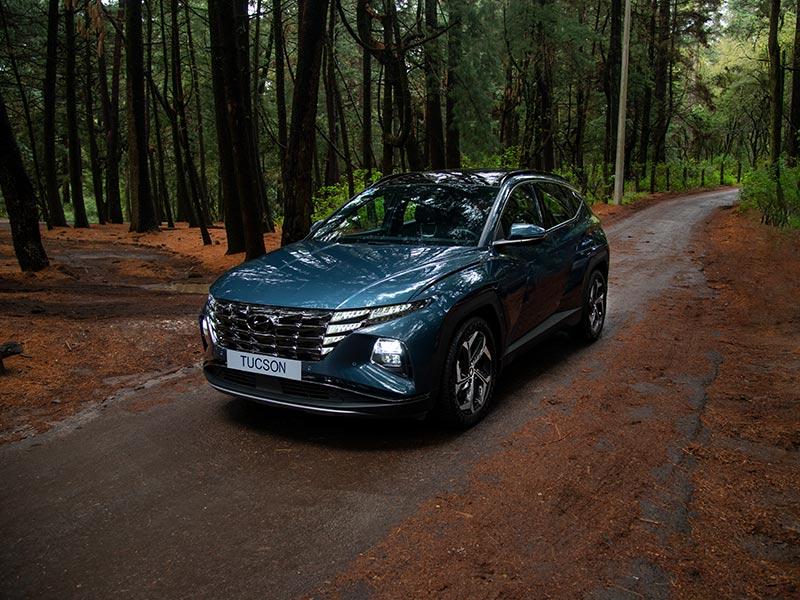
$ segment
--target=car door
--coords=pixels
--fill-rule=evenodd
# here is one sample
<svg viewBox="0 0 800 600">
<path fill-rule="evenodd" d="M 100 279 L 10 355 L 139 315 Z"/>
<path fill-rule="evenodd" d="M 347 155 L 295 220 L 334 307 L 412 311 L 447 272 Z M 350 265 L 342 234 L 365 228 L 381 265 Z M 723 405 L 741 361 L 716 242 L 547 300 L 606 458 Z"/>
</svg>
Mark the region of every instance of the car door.
<svg viewBox="0 0 800 600">
<path fill-rule="evenodd" d="M 527 333 L 546 318 L 554 309 L 556 305 L 549 301 L 547 290 L 553 288 L 553 282 L 549 280 L 554 274 L 551 269 L 552 264 L 548 259 L 550 243 L 546 238 L 537 242 L 503 245 L 498 250 L 508 263 L 504 279 L 507 287 L 505 291 L 506 313 L 509 317 L 509 341 L 512 342 Z M 546 227 L 545 219 L 533 188 L 529 183 L 520 183 L 512 189 L 499 219 L 495 233 L 495 240 L 506 239 L 512 224 L 528 224 Z"/>
<path fill-rule="evenodd" d="M 541 181 L 534 184 L 547 224 L 549 248 L 549 268 L 552 272 L 551 287 L 548 291 L 552 313 L 565 308 L 562 301 L 569 292 L 569 288 L 574 287 L 573 269 L 579 244 L 585 232 L 586 224 L 577 216 L 582 207 L 576 195 L 568 187 L 552 182 Z"/>
</svg>

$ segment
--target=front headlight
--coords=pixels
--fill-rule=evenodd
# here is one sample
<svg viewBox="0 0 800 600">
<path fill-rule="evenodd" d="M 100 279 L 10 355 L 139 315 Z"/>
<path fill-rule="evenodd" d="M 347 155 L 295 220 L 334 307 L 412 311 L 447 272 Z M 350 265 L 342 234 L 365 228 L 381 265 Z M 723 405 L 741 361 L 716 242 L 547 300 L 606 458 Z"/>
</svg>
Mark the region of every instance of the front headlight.
<svg viewBox="0 0 800 600">
<path fill-rule="evenodd" d="M 426 299 L 401 304 L 387 305 L 371 308 L 344 310 L 334 312 L 327 326 L 323 343 L 322 354 L 326 354 L 332 350 L 334 346 L 348 334 L 361 328 L 389 321 L 406 315 L 428 305 L 433 299 Z"/>
</svg>

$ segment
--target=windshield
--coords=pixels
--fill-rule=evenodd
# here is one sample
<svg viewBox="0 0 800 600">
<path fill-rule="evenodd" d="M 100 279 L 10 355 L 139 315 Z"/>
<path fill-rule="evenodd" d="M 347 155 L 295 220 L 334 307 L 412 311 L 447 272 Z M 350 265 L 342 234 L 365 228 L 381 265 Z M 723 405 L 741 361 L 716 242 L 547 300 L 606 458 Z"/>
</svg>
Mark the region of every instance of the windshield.
<svg viewBox="0 0 800 600">
<path fill-rule="evenodd" d="M 478 243 L 489 212 L 498 191 L 496 186 L 474 186 L 464 187 L 435 184 L 407 184 L 383 186 L 360 194 L 320 225 L 310 238 L 319 241 L 346 243 L 365 243 L 451 245 L 470 246 Z"/>
</svg>

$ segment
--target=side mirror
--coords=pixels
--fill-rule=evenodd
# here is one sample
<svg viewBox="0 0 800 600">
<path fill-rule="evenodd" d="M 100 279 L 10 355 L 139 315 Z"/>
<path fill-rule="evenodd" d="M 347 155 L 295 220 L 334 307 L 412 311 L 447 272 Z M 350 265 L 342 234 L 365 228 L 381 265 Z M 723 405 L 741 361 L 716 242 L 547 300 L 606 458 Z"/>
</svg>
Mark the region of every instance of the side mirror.
<svg viewBox="0 0 800 600">
<path fill-rule="evenodd" d="M 547 234 L 546 230 L 538 225 L 522 223 L 515 223 L 511 225 L 509 233 L 505 239 L 494 241 L 495 245 L 529 244 L 540 242 L 546 238 Z"/>
</svg>

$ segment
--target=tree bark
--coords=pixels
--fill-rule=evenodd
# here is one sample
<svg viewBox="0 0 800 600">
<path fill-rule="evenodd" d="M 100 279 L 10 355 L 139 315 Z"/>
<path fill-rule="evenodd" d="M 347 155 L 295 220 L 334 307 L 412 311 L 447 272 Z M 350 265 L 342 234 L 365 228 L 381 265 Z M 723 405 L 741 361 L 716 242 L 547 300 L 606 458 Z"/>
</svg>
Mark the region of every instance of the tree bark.
<svg viewBox="0 0 800 600">
<path fill-rule="evenodd" d="M 281 190 L 285 189 L 286 181 L 286 156 L 288 145 L 288 135 L 287 110 L 285 84 L 285 47 L 283 25 L 282 0 L 273 0 L 273 32 L 275 48 L 275 74 L 278 146 L 281 174 Z"/>
<path fill-rule="evenodd" d="M 447 36 L 447 68 L 446 91 L 446 114 L 445 119 L 446 129 L 445 166 L 450 169 L 461 169 L 460 131 L 456 113 L 458 88 L 457 83 L 457 68 L 461 60 L 462 30 L 460 3 L 456 0 L 448 0 L 450 27 Z"/>
<path fill-rule="evenodd" d="M 667 114 L 668 104 L 667 92 L 668 86 L 669 53 L 671 34 L 670 18 L 671 0 L 659 0 L 659 9 L 657 29 L 658 35 L 658 49 L 655 58 L 655 73 L 654 98 L 656 106 L 655 136 L 653 148 L 651 171 L 650 191 L 655 193 L 656 177 L 656 166 L 665 161 L 666 157 Z"/>
<path fill-rule="evenodd" d="M 146 108 L 146 99 L 144 87 L 144 64 L 142 26 L 142 0 L 127 0 L 125 9 L 126 33 L 126 67 L 128 98 L 128 188 L 130 192 L 131 214 L 131 231 L 142 232 L 158 230 L 159 225 L 151 192 L 148 164 L 148 150 Z"/>
<path fill-rule="evenodd" d="M 781 4 L 781 0 L 770 0 L 770 15 L 768 41 L 769 67 L 770 115 L 770 162 L 776 184 L 776 210 L 766 214 L 765 219 L 769 224 L 778 225 L 784 225 L 788 218 L 781 178 L 780 158 L 781 154 L 781 131 L 783 112 L 783 77 L 779 42 L 778 37 Z"/>
<path fill-rule="evenodd" d="M 646 82 L 644 88 L 642 104 L 642 114 L 641 118 L 642 122 L 640 135 L 638 159 L 641 164 L 641 176 L 645 177 L 647 173 L 648 152 L 650 143 L 652 90 L 650 83 Z M 648 30 L 648 65 L 654 64 L 656 43 L 656 23 L 658 8 L 658 0 L 652 0 L 651 5 L 651 12 Z"/>
<path fill-rule="evenodd" d="M 47 55 L 45 75 L 43 86 L 44 121 L 43 126 L 44 148 L 44 166 L 46 186 L 46 199 L 48 210 L 53 226 L 68 226 L 60 198 L 57 169 L 57 163 L 55 143 L 56 85 L 58 54 L 58 36 L 59 0 L 49 0 L 48 9 Z"/>
<path fill-rule="evenodd" d="M 66 96 L 65 100 L 67 116 L 68 142 L 70 184 L 74 215 L 74 227 L 85 228 L 89 226 L 85 208 L 83 192 L 81 147 L 78 129 L 78 120 L 76 96 L 76 55 L 75 32 L 75 0 L 65 0 L 66 59 L 66 75 L 65 80 Z"/>
<path fill-rule="evenodd" d="M 222 71 L 224 78 L 225 104 L 232 151 L 233 170 L 235 177 L 247 259 L 253 259 L 265 253 L 260 210 L 260 200 L 263 196 L 263 180 L 260 176 L 253 135 L 252 116 L 250 111 L 249 60 L 247 25 L 247 0 L 208 0 L 209 12 L 216 20 L 215 26 L 218 32 L 222 58 L 224 63 Z"/>
<path fill-rule="evenodd" d="M 800 154 L 800 141 L 797 139 L 800 134 L 800 0 L 796 4 L 796 23 L 793 49 L 792 70 L 792 85 L 790 111 L 786 143 L 787 161 L 790 166 L 795 165 Z"/>
<path fill-rule="evenodd" d="M 215 120 L 219 166 L 219 174 L 221 197 L 221 202 L 227 241 L 227 254 L 233 254 L 245 251 L 245 242 L 235 169 L 233 159 L 233 149 L 227 111 L 225 72 L 225 60 L 218 23 L 219 17 L 210 13 L 209 22 L 211 45 L 211 70 L 215 112 Z"/>
<path fill-rule="evenodd" d="M 329 12 L 328 30 L 326 37 L 326 44 L 323 51 L 322 68 L 324 80 L 326 113 L 328 135 L 325 164 L 325 185 L 329 186 L 337 184 L 340 178 L 340 173 L 336 145 L 338 139 L 336 98 L 334 89 L 336 84 L 335 66 L 333 56 L 335 40 L 335 19 L 336 13 L 334 6 Z"/>
<path fill-rule="evenodd" d="M 10 222 L 13 245 L 20 268 L 24 271 L 38 271 L 49 265 L 48 260 L 41 241 L 34 189 L 26 172 L 8 116 L 4 99 L 0 92 L 0 185 Z"/>
<path fill-rule="evenodd" d="M 89 144 L 90 163 L 92 174 L 92 182 L 99 223 L 103 225 L 106 221 L 106 213 L 103 192 L 103 176 L 97 139 L 94 109 L 94 87 L 92 57 L 92 50 L 94 46 L 91 35 L 92 29 L 91 19 L 87 8 L 85 18 L 86 41 L 84 53 L 85 86 L 84 93 L 85 115 L 87 135 Z"/>
<path fill-rule="evenodd" d="M 107 138 L 106 167 L 106 192 L 108 216 L 112 223 L 123 223 L 122 202 L 120 192 L 119 166 L 120 162 L 120 118 L 119 114 L 120 98 L 120 80 L 122 64 L 123 37 L 115 31 L 112 62 L 111 91 L 109 101 L 109 117 L 106 134 Z M 124 5 L 121 4 L 116 19 L 120 27 L 124 27 Z"/>
<path fill-rule="evenodd" d="M 432 39 L 424 47 L 426 96 L 425 103 L 426 155 L 431 169 L 437 170 L 445 167 L 445 144 L 442 114 L 441 81 L 439 47 L 438 39 Z M 425 0 L 425 23 L 428 36 L 434 35 L 438 29 L 437 0 Z"/>
<path fill-rule="evenodd" d="M 199 170 L 199 185 L 201 193 L 202 214 L 206 222 L 210 224 L 210 218 L 209 214 L 210 204 L 206 166 L 206 157 L 204 127 L 196 56 L 194 39 L 192 31 L 188 1 L 184 1 L 184 7 L 189 51 L 191 82 L 195 103 L 195 108 L 197 123 L 197 135 Z"/>
<path fill-rule="evenodd" d="M 324 36 L 328 0 L 320 0 L 313 2 L 306 1 L 302 4 L 298 36 L 298 53 L 293 100 L 291 124 L 287 156 L 286 207 L 282 237 L 283 245 L 304 238 L 310 230 L 312 209 L 311 167 L 313 162 L 316 116 L 322 46 L 316 42 Z"/>
<path fill-rule="evenodd" d="M 362 47 L 362 95 L 361 99 L 362 109 L 362 135 L 361 139 L 362 165 L 365 172 L 365 186 L 371 179 L 373 164 L 372 135 L 372 120 L 373 116 L 372 99 L 372 56 L 368 48 Z M 371 39 L 371 17 L 364 11 L 359 11 L 357 27 L 361 39 Z"/>
</svg>

